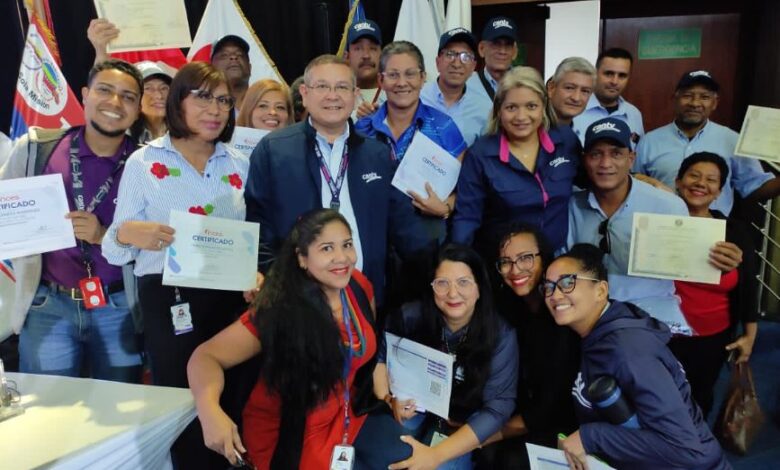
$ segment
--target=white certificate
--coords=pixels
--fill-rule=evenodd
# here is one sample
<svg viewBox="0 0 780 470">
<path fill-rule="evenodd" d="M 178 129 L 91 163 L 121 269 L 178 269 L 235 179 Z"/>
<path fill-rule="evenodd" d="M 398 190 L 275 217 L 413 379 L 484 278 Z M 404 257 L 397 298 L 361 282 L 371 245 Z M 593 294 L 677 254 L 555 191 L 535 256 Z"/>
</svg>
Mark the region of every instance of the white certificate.
<svg viewBox="0 0 780 470">
<path fill-rule="evenodd" d="M 755 106 L 750 105 L 747 110 L 737 144 L 735 154 L 740 156 L 758 159 L 776 163 L 780 163 L 780 109 Z"/>
<path fill-rule="evenodd" d="M 414 399 L 416 407 L 429 411 L 445 419 L 449 419 L 448 415 L 453 374 L 454 358 L 448 354 L 420 344 L 411 340 L 386 332 L 387 354 L 386 364 L 388 372 L 391 393 L 402 400 Z"/>
<path fill-rule="evenodd" d="M 255 148 L 262 138 L 271 131 L 244 127 L 236 126 L 231 140 L 230 145 L 248 158 L 250 157 Z"/>
<path fill-rule="evenodd" d="M 0 259 L 8 259 L 58 250 L 77 246 L 71 220 L 64 218 L 70 211 L 61 173 L 0 181 Z"/>
<path fill-rule="evenodd" d="M 437 196 L 443 200 L 451 194 L 457 182 L 461 164 L 456 158 L 421 132 L 416 132 L 414 137 L 396 171 L 391 184 L 405 194 L 410 190 L 425 198 L 427 194 L 425 187 L 426 182 L 430 183 Z"/>
<path fill-rule="evenodd" d="M 568 470 L 569 466 L 562 450 L 535 445 L 527 442 L 526 446 L 531 470 Z M 587 462 L 589 470 L 612 470 L 612 467 L 592 456 L 587 456 Z"/>
<path fill-rule="evenodd" d="M 185 5 L 183 0 L 94 0 L 96 10 L 99 18 L 104 18 L 116 25 L 120 32 L 118 37 L 109 43 L 107 49 L 107 53 L 189 47 L 192 45 Z"/>
<path fill-rule="evenodd" d="M 244 291 L 254 288 L 256 283 L 259 224 L 255 223 L 200 215 L 179 211 L 171 211 L 169 225 L 175 229 L 174 241 L 166 251 L 163 273 L 163 284 L 167 285 L 235 291 Z"/>
</svg>

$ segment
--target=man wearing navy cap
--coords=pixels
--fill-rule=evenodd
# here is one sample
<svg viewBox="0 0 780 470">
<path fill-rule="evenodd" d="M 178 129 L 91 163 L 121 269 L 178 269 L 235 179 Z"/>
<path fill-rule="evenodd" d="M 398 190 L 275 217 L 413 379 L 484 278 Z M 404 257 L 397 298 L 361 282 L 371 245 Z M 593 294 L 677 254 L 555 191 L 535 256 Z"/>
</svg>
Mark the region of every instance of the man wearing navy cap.
<svg viewBox="0 0 780 470">
<path fill-rule="evenodd" d="M 635 160 L 635 154 L 631 149 L 631 131 L 624 120 L 609 117 L 593 122 L 586 130 L 582 162 L 591 184 L 588 190 L 575 193 L 569 202 L 569 231 L 567 241 L 568 248 L 577 243 L 589 243 L 600 247 L 604 253 L 604 261 L 609 273 L 610 297 L 622 301 L 630 301 L 668 324 L 676 323 L 686 325 L 676 297 L 673 281 L 632 276 L 628 276 L 628 264 L 633 218 L 635 212 L 688 216 L 687 206 L 679 197 L 630 176 L 629 172 Z"/>
<path fill-rule="evenodd" d="M 469 146 L 481 135 L 486 123 L 493 102 L 478 88 L 466 85 L 467 80 L 472 76 L 476 63 L 475 53 L 477 49 L 476 41 L 471 33 L 463 28 L 456 28 L 444 33 L 440 38 L 438 54 L 436 64 L 439 75 L 437 80 L 426 83 L 422 89 L 420 97 L 424 103 L 448 115 L 452 118 Z"/>
<path fill-rule="evenodd" d="M 484 27 L 478 49 L 479 54 L 485 61 L 484 70 L 479 71 L 470 78 L 468 84 L 485 91 L 492 102 L 499 81 L 510 68 L 518 52 L 517 39 L 517 26 L 510 18 L 499 16 L 490 19 Z"/>
<path fill-rule="evenodd" d="M 698 70 L 685 73 L 678 83 L 673 97 L 675 116 L 674 121 L 647 134 L 640 142 L 637 148 L 637 160 L 634 166 L 634 171 L 648 175 L 661 181 L 672 188 L 681 162 L 693 153 L 712 152 L 724 158 L 729 166 L 729 174 L 720 196 L 712 203 L 711 208 L 728 216 L 733 204 L 735 188 L 743 198 L 751 197 L 760 200 L 771 198 L 780 194 L 780 180 L 762 169 L 759 161 L 734 155 L 738 134 L 732 130 L 709 120 L 711 113 L 717 109 L 719 86 L 708 71 Z"/>
<path fill-rule="evenodd" d="M 356 77 L 357 87 L 361 90 L 357 102 L 358 107 L 362 102 L 380 104 L 385 101 L 384 93 L 380 93 L 377 76 L 379 68 L 379 59 L 382 47 L 381 29 L 374 21 L 366 19 L 351 26 L 348 32 L 347 39 L 348 48 L 345 56 Z"/>
<path fill-rule="evenodd" d="M 232 96 L 235 100 L 235 110 L 236 114 L 240 108 L 249 85 L 249 79 L 251 75 L 251 65 L 249 57 L 249 45 L 245 39 L 235 35 L 226 35 L 217 41 L 212 47 L 211 62 L 214 67 L 222 71 L 230 83 Z"/>
</svg>

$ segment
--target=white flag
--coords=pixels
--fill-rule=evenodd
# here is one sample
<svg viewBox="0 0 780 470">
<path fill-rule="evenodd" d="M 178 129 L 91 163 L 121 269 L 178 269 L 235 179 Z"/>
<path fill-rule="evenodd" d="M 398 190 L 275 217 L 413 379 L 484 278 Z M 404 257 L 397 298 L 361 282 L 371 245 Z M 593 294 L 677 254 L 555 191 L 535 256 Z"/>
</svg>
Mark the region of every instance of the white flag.
<svg viewBox="0 0 780 470">
<path fill-rule="evenodd" d="M 235 0 L 210 0 L 207 5 L 187 57 L 189 61 L 201 61 L 210 62 L 212 45 L 226 35 L 235 35 L 241 37 L 250 45 L 249 58 L 252 68 L 250 84 L 258 80 L 266 78 L 274 79 L 282 83 L 286 83 L 276 69 L 275 65 L 269 56 Z"/>
<path fill-rule="evenodd" d="M 461 27 L 473 32 L 471 29 L 471 0 L 449 0 L 447 7 L 445 32 L 456 28 Z"/>
<path fill-rule="evenodd" d="M 405 40 L 412 42 L 421 50 L 424 58 L 425 68 L 428 75 L 428 80 L 435 80 L 438 75 L 435 62 L 438 51 L 439 36 L 442 32 L 441 25 L 437 23 L 437 0 L 403 0 L 400 10 L 394 37 L 394 41 Z"/>
</svg>

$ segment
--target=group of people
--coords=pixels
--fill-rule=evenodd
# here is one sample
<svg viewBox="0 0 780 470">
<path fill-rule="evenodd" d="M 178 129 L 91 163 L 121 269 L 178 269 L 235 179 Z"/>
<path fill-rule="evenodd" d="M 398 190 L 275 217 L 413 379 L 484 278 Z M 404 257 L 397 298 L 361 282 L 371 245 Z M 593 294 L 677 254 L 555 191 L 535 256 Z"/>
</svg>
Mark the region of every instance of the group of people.
<svg viewBox="0 0 780 470">
<path fill-rule="evenodd" d="M 223 468 L 226 462 L 251 461 L 258 469 L 328 468 L 332 459 L 351 460 L 357 468 L 425 469 L 528 468 L 525 443 L 562 447 L 572 468 L 587 468 L 587 455 L 597 455 L 618 468 L 730 468 L 706 423 L 717 375 L 731 349 L 742 363 L 749 359 L 756 335 L 755 254 L 744 228 L 729 216 L 735 189 L 745 198 L 765 199 L 780 194 L 780 179 L 762 170 L 757 161 L 734 156 L 736 133 L 709 120 L 721 89 L 708 71 L 687 72 L 674 87 L 674 122 L 645 134 L 640 111 L 621 96 L 631 76 L 632 55 L 621 48 L 602 51 L 594 65 L 579 56 L 565 59 L 546 83 L 535 68 L 512 65 L 518 49 L 517 27 L 510 17 L 489 19 L 479 41 L 464 27 L 445 32 L 440 39 L 435 80 L 418 47 L 404 40 L 384 45 L 378 25 L 369 19 L 350 27 L 346 57 L 324 55 L 313 59 L 293 88 L 269 79 L 250 84 L 249 44 L 238 36 L 226 36 L 213 44 L 211 62 L 192 62 L 175 71 L 151 61 L 134 65 L 106 56 L 106 45 L 119 31 L 105 20 L 93 20 L 87 33 L 98 56 L 82 92 L 86 125 L 65 130 L 33 129 L 16 143 L 0 173 L 2 179 L 62 173 L 78 247 L 13 260 L 19 287 L 14 313 L 22 371 L 139 382 L 145 362 L 153 384 L 191 388 L 199 415 L 174 444 L 172 455 L 176 468 Z M 171 210 L 260 223 L 257 287 L 244 293 L 163 285 L 165 252 L 177 235 L 169 221 Z M 727 219 L 726 239 L 711 248 L 709 263 L 722 272 L 719 285 L 628 276 L 632 217 L 637 212 Z M 448 420 L 416 408 L 414 400 L 394 395 L 388 376 L 385 331 L 453 355 L 455 367 Z M 402 193 L 390 184 L 396 168 L 420 133 L 462 164 L 456 188 L 450 195 Z M 603 411 L 594 391 L 606 376 L 626 399 L 634 419 L 618 421 Z M 269 130 L 248 159 L 228 145 L 236 125 Z M 86 306 L 79 281 L 97 277 L 107 304 Z"/>
</svg>

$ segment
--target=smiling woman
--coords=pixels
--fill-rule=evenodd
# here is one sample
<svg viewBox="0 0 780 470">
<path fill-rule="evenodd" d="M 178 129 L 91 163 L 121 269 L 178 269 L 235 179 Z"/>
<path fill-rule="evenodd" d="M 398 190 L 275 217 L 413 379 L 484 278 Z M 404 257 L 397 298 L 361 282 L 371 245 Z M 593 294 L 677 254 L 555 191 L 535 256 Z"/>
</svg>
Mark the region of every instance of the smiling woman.
<svg viewBox="0 0 780 470">
<path fill-rule="evenodd" d="M 243 105 L 237 117 L 236 125 L 246 127 L 268 130 L 280 129 L 292 124 L 294 115 L 291 95 L 289 89 L 284 85 L 272 79 L 265 79 L 254 83 L 250 86 L 244 98 Z"/>
</svg>

